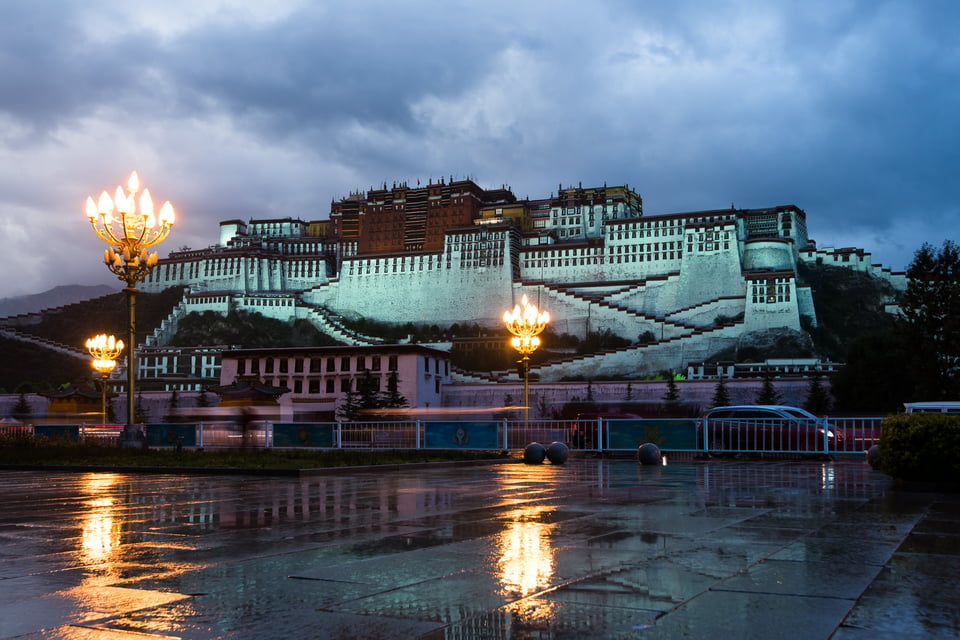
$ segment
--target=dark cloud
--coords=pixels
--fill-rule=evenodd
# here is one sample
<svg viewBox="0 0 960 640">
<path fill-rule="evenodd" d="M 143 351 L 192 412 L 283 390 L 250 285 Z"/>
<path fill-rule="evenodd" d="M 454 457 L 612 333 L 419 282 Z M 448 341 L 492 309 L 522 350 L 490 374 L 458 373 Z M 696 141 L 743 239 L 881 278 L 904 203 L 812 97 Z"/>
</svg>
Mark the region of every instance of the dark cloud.
<svg viewBox="0 0 960 640">
<path fill-rule="evenodd" d="M 960 46 L 954 32 L 960 8 L 952 2 L 874 1 L 771 3 L 756 1 L 649 3 L 613 0 L 577 5 L 535 2 L 246 1 L 139 3 L 104 0 L 76 3 L 16 0 L 5 3 L 0 33 L 0 164 L 1 244 L 12 270 L 0 297 L 66 283 L 62 263 L 72 253 L 72 279 L 111 282 L 96 257 L 101 249 L 79 210 L 84 195 L 115 186 L 135 167 L 160 199 L 173 199 L 181 216 L 164 249 L 213 244 L 220 219 L 292 215 L 311 220 L 328 216 L 330 199 L 386 182 L 468 175 L 487 187 L 508 183 L 520 197 L 542 197 L 568 184 L 628 183 L 642 194 L 648 213 L 795 203 L 808 212 L 811 235 L 823 244 L 860 245 L 889 267 L 903 269 L 920 243 L 957 239 Z M 56 252 L 37 255 L 34 239 L 69 224 L 77 232 L 56 240 Z"/>
</svg>

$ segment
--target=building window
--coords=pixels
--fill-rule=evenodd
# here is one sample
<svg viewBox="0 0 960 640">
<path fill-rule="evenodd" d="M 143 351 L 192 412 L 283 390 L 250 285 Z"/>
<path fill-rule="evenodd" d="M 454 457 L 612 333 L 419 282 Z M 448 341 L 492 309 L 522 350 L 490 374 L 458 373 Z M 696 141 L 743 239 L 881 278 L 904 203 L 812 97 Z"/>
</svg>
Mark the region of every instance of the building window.
<svg viewBox="0 0 960 640">
<path fill-rule="evenodd" d="M 304 369 L 304 362 L 302 358 L 298 358 L 294 360 L 294 373 L 303 373 Z"/>
<path fill-rule="evenodd" d="M 380 371 L 381 367 L 380 356 L 371 356 L 371 371 Z"/>
<path fill-rule="evenodd" d="M 395 354 L 388 357 L 388 371 L 398 371 L 398 358 Z"/>
<path fill-rule="evenodd" d="M 334 372 L 335 370 L 335 358 L 331 357 L 326 359 L 326 371 L 329 372 Z"/>
<path fill-rule="evenodd" d="M 264 373 L 274 373 L 274 362 L 272 358 L 265 358 L 265 366 Z"/>
<path fill-rule="evenodd" d="M 366 367 L 365 356 L 357 356 L 356 369 L 358 371 L 363 371 Z"/>
<path fill-rule="evenodd" d="M 310 364 L 309 371 L 312 373 L 317 373 L 321 372 L 321 358 L 310 358 Z"/>
<path fill-rule="evenodd" d="M 287 373 L 288 371 L 289 362 L 287 358 L 283 358 L 278 361 L 279 367 L 279 372 L 283 373 Z"/>
<path fill-rule="evenodd" d="M 350 371 L 350 357 L 346 356 L 341 358 L 341 371 Z"/>
<path fill-rule="evenodd" d="M 242 359 L 239 359 L 237 365 L 237 374 L 241 376 L 245 375 L 246 369 L 246 360 Z"/>
<path fill-rule="evenodd" d="M 341 381 L 340 389 L 342 393 L 349 393 L 351 389 L 351 378 L 343 378 Z"/>
<path fill-rule="evenodd" d="M 326 380 L 326 393 L 331 394 L 335 392 L 335 383 L 334 379 L 330 378 Z"/>
<path fill-rule="evenodd" d="M 301 394 L 303 389 L 302 386 L 302 380 L 298 379 L 294 381 L 294 388 L 293 390 L 295 394 Z"/>
<path fill-rule="evenodd" d="M 312 379 L 308 381 L 308 390 L 309 394 L 319 394 L 320 390 L 320 379 Z"/>
</svg>

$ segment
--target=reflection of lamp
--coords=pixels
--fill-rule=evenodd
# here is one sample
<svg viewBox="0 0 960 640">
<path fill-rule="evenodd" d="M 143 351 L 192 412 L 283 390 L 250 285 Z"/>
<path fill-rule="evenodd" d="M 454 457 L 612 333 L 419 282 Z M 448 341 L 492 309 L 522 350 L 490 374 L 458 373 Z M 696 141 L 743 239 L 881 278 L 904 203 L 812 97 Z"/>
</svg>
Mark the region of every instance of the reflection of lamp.
<svg viewBox="0 0 960 640">
<path fill-rule="evenodd" d="M 158 261 L 158 253 L 148 254 L 147 249 L 160 243 L 168 235 L 175 218 L 174 209 L 168 200 L 160 209 L 159 218 L 154 215 L 154 205 L 148 189 L 144 189 L 140 195 L 138 208 L 136 194 L 140 187 L 139 178 L 134 170 L 128 181 L 128 193 L 118 186 L 113 200 L 105 190 L 96 204 L 91 196 L 86 200 L 86 214 L 97 236 L 111 246 L 104 253 L 104 261 L 110 271 L 117 275 L 127 285 L 125 289 L 128 309 L 127 398 L 127 428 L 132 431 L 135 420 L 135 353 L 136 337 L 135 326 L 136 284 L 149 273 Z"/>
<path fill-rule="evenodd" d="M 526 596 L 534 592 L 549 587 L 554 571 L 554 551 L 550 546 L 549 527 L 542 520 L 551 510 L 547 507 L 530 506 L 520 508 L 506 515 L 511 520 L 499 538 L 498 544 L 500 556 L 498 563 L 500 581 L 505 588 Z"/>
<path fill-rule="evenodd" d="M 113 335 L 100 334 L 86 341 L 85 346 L 93 358 L 92 366 L 101 376 L 101 383 L 102 401 L 101 405 L 102 419 L 102 425 L 107 423 L 107 379 L 116 366 L 116 360 L 124 348 L 123 340 L 116 340 Z"/>
<path fill-rule="evenodd" d="M 524 386 L 524 420 L 527 421 L 529 416 L 528 385 L 529 371 L 529 357 L 541 344 L 539 335 L 546 327 L 550 320 L 549 312 L 538 310 L 536 306 L 529 303 L 527 296 L 523 295 L 520 304 L 515 306 L 512 311 L 504 311 L 503 320 L 507 328 L 513 335 L 510 344 L 522 357 L 521 361 Z"/>
</svg>

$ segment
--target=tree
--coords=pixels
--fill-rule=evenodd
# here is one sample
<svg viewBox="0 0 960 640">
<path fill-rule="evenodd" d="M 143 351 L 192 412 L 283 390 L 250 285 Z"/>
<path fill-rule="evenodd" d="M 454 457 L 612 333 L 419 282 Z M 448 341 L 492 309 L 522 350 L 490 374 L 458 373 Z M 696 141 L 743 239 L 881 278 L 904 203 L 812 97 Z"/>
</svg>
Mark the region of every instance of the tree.
<svg viewBox="0 0 960 640">
<path fill-rule="evenodd" d="M 726 406 L 730 404 L 730 398 L 728 389 L 723 375 L 721 374 L 715 387 L 713 396 L 711 401 L 713 407 Z"/>
<path fill-rule="evenodd" d="M 804 408 L 808 411 L 816 415 L 826 415 L 830 410 L 830 398 L 822 384 L 822 377 L 819 372 L 815 372 L 811 377 L 809 381 L 808 392 L 807 398 L 804 404 Z"/>
<path fill-rule="evenodd" d="M 953 241 L 945 240 L 939 252 L 926 242 L 917 252 L 907 270 L 908 285 L 900 300 L 902 319 L 897 328 L 906 345 L 913 382 L 912 395 L 913 399 L 932 400 L 954 399 L 960 396 L 960 249 Z"/>
<path fill-rule="evenodd" d="M 182 419 L 179 415 L 178 411 L 180 402 L 177 390 L 173 390 L 169 399 L 168 410 L 167 414 L 163 418 L 164 422 L 177 422 Z"/>
<path fill-rule="evenodd" d="M 902 408 L 902 403 L 909 400 L 912 394 L 911 376 L 907 370 L 908 358 L 904 342 L 900 336 L 891 330 L 864 335 L 852 341 L 847 352 L 844 365 L 831 378 L 831 390 L 834 401 L 834 411 L 846 413 L 863 413 L 892 412 Z"/>
<path fill-rule="evenodd" d="M 676 382 L 675 376 L 673 372 L 663 372 L 667 380 L 667 387 L 666 391 L 662 397 L 662 399 L 668 402 L 675 402 L 680 400 L 680 394 Z"/>
<path fill-rule="evenodd" d="M 382 408 L 391 408 L 400 409 L 408 406 L 408 401 L 403 395 L 399 393 L 399 385 L 398 372 L 395 370 L 390 373 L 387 382 L 387 391 L 380 395 L 378 404 Z"/>
<path fill-rule="evenodd" d="M 11 413 L 12 417 L 19 419 L 21 419 L 29 417 L 32 411 L 30 404 L 27 400 L 25 393 L 21 392 L 16 403 L 13 407 Z"/>
<path fill-rule="evenodd" d="M 774 386 L 772 373 L 767 369 L 764 374 L 762 386 L 755 399 L 755 403 L 761 405 L 776 405 L 781 403 L 781 396 Z"/>
<path fill-rule="evenodd" d="M 370 410 L 382 408 L 382 399 L 379 389 L 379 378 L 374 378 L 369 369 L 364 369 L 362 375 L 356 379 L 356 385 L 347 392 L 343 402 L 337 410 L 337 415 L 341 420 L 354 421 L 364 418 L 364 413 Z"/>
</svg>

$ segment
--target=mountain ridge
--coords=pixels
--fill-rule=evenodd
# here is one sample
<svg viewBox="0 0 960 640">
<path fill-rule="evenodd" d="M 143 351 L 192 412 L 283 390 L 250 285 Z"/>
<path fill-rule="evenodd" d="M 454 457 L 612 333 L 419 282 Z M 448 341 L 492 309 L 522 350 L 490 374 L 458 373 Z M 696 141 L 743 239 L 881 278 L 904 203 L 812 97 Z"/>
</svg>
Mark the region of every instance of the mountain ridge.
<svg viewBox="0 0 960 640">
<path fill-rule="evenodd" d="M 5 317 L 36 312 L 107 295 L 116 292 L 119 288 L 106 285 L 61 285 L 40 293 L 0 298 L 0 317 Z"/>
</svg>

